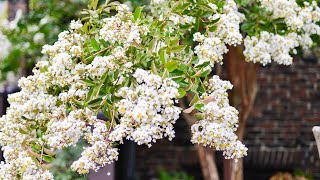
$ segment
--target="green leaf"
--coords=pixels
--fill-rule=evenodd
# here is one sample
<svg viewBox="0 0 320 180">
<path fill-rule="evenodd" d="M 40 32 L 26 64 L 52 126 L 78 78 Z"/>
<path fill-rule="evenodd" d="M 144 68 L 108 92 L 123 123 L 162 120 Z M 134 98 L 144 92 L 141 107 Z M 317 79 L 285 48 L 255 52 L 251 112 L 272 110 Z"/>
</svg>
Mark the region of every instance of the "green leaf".
<svg viewBox="0 0 320 180">
<path fill-rule="evenodd" d="M 82 28 L 82 30 L 86 33 L 88 33 L 89 29 L 89 24 L 90 26 L 89 22 L 88 22 L 84 24 Z"/>
<path fill-rule="evenodd" d="M 21 128 L 20 127 L 19 132 L 22 134 L 28 134 L 28 132 Z"/>
<path fill-rule="evenodd" d="M 197 104 L 193 107 L 196 107 L 194 108 L 200 111 L 202 111 L 202 109 L 204 106 L 204 104 L 202 103 L 198 104 Z"/>
<path fill-rule="evenodd" d="M 80 80 L 80 81 L 88 86 L 95 86 L 96 84 L 92 81 L 87 79 L 84 79 Z"/>
<path fill-rule="evenodd" d="M 93 37 L 91 40 L 91 44 L 94 50 L 96 51 L 100 50 L 99 44 L 97 42 Z"/>
<path fill-rule="evenodd" d="M 175 7 L 172 11 L 177 14 L 180 14 L 184 12 L 188 7 L 191 3 L 186 3 L 184 4 L 180 4 Z"/>
<path fill-rule="evenodd" d="M 212 32 L 216 31 L 217 27 L 218 26 L 211 26 L 210 28 L 209 26 L 209 31 Z"/>
<path fill-rule="evenodd" d="M 111 124 L 110 123 L 109 121 L 106 121 L 106 128 L 109 129 Z"/>
<path fill-rule="evenodd" d="M 151 70 L 154 74 L 158 74 L 156 66 L 154 61 L 152 61 L 151 64 Z"/>
<path fill-rule="evenodd" d="M 179 82 L 175 81 L 176 82 L 178 83 L 180 87 L 188 87 L 189 85 L 190 84 L 184 81 L 177 81 Z"/>
<path fill-rule="evenodd" d="M 165 64 L 165 66 L 168 70 L 170 72 L 174 71 L 177 67 L 179 63 L 178 62 L 178 61 L 173 60 Z"/>
<path fill-rule="evenodd" d="M 241 5 L 243 6 L 247 6 L 249 4 L 250 0 L 241 0 Z"/>
<path fill-rule="evenodd" d="M 183 30 L 188 30 L 193 27 L 193 24 L 187 24 L 185 25 L 180 25 L 180 29 Z"/>
<path fill-rule="evenodd" d="M 161 51 L 160 49 L 159 56 L 160 54 L 160 59 L 163 64 L 166 64 L 165 55 L 165 51 L 163 48 Z"/>
<path fill-rule="evenodd" d="M 180 8 L 179 6 L 179 9 L 181 13 L 187 9 L 189 7 L 191 3 L 187 3 L 183 4 Z"/>
<path fill-rule="evenodd" d="M 74 104 L 75 105 L 78 107 L 81 107 L 82 106 L 82 102 L 74 98 L 72 98 L 72 101 Z"/>
<path fill-rule="evenodd" d="M 199 85 L 197 84 L 193 84 L 190 89 L 191 91 L 197 93 L 197 90 Z"/>
<path fill-rule="evenodd" d="M 200 31 L 199 30 L 200 24 L 200 18 L 198 17 L 197 16 L 195 26 L 194 27 L 196 32 Z"/>
<path fill-rule="evenodd" d="M 42 138 L 42 131 L 39 129 L 37 129 L 36 133 L 38 138 Z"/>
<path fill-rule="evenodd" d="M 180 46 L 176 46 L 171 49 L 172 52 L 180 52 L 184 50 L 187 46 L 188 45 L 178 45 Z"/>
<path fill-rule="evenodd" d="M 178 69 L 184 72 L 188 71 L 189 66 L 188 68 L 188 66 L 184 64 L 180 64 L 178 67 Z"/>
<path fill-rule="evenodd" d="M 90 7 L 94 10 L 98 9 L 97 8 L 97 7 L 99 0 L 92 0 L 90 4 Z"/>
<path fill-rule="evenodd" d="M 134 13 L 133 22 L 135 22 L 140 18 L 141 14 L 142 11 L 144 7 L 142 6 L 140 6 L 136 8 Z"/>
<path fill-rule="evenodd" d="M 202 72 L 200 76 L 203 77 L 207 76 L 211 73 L 211 69 L 209 69 L 207 70 L 203 72 Z"/>
<path fill-rule="evenodd" d="M 198 99 L 200 99 L 198 94 L 195 94 L 193 98 L 190 103 L 190 107 L 191 106 L 197 102 L 200 100 Z"/>
<path fill-rule="evenodd" d="M 93 97 L 97 97 L 99 95 L 100 89 L 102 85 L 100 85 L 93 88 L 92 98 Z"/>
<path fill-rule="evenodd" d="M 99 39 L 99 42 L 105 47 L 109 46 L 108 45 L 106 41 L 102 39 Z"/>
<path fill-rule="evenodd" d="M 220 21 L 220 18 L 218 18 L 209 22 L 211 22 L 211 24 L 214 24 Z"/>
<path fill-rule="evenodd" d="M 102 101 L 102 98 L 100 97 L 95 99 L 94 99 L 88 102 L 88 105 L 94 106 L 95 105 L 100 105 Z"/>
<path fill-rule="evenodd" d="M 207 67 L 210 63 L 210 61 L 207 61 L 203 63 L 196 66 L 194 67 L 196 68 L 200 68 Z"/>
<path fill-rule="evenodd" d="M 246 32 L 247 31 L 249 30 L 252 25 L 249 23 L 246 22 L 241 25 L 241 30 Z"/>
<path fill-rule="evenodd" d="M 43 155 L 43 160 L 49 163 L 52 162 L 53 158 L 53 157 L 45 155 Z"/>
<path fill-rule="evenodd" d="M 39 152 L 41 150 L 41 146 L 37 144 L 33 144 L 32 147 L 33 151 L 35 152 Z"/>
<path fill-rule="evenodd" d="M 214 12 L 214 11 L 209 5 L 202 3 L 198 3 L 197 6 L 199 6 L 200 9 L 205 11 Z"/>
<path fill-rule="evenodd" d="M 179 88 L 178 90 L 179 94 L 178 98 L 181 98 L 185 96 L 186 92 L 183 88 Z"/>
</svg>

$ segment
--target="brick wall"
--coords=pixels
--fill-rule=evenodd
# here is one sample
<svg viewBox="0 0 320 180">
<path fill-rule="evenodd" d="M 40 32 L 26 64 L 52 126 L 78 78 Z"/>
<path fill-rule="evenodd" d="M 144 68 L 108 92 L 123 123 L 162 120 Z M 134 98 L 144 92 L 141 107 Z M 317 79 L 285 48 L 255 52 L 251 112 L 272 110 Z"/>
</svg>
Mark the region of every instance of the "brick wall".
<svg viewBox="0 0 320 180">
<path fill-rule="evenodd" d="M 277 167 L 285 169 L 298 168 L 309 171 L 320 178 L 320 163 L 314 138 L 312 132 L 312 127 L 320 124 L 320 86 L 320 61 L 315 59 L 297 59 L 292 66 L 285 66 L 273 65 L 266 67 L 260 69 L 259 76 L 259 91 L 254 112 L 248 122 L 247 132 L 245 138 L 245 142 L 252 150 L 267 154 L 267 159 L 272 159 L 271 155 L 266 153 L 269 151 L 279 152 L 279 158 L 275 160 Z"/>
<path fill-rule="evenodd" d="M 261 67 L 258 74 L 259 90 L 255 105 L 254 111 L 249 119 L 244 143 L 249 147 L 249 155 L 244 159 L 245 165 L 245 179 L 265 179 L 279 170 L 286 171 L 291 171 L 297 168 L 302 169 L 315 175 L 316 179 L 320 179 L 320 162 L 312 131 L 313 125 L 320 125 L 320 61 L 315 59 L 310 59 L 300 60 L 296 60 L 292 66 L 282 66 L 274 64 L 265 67 Z M 184 120 L 178 120 L 176 127 L 176 132 L 177 136 L 171 143 L 166 140 L 161 140 L 151 148 L 140 146 L 137 147 L 137 168 L 138 176 L 142 179 L 149 179 L 157 176 L 159 168 L 178 171 L 184 171 L 196 177 L 195 179 L 201 179 L 201 171 L 199 161 L 195 150 L 189 141 L 190 133 Z M 221 171 L 221 157 L 218 157 L 218 167 Z"/>
</svg>

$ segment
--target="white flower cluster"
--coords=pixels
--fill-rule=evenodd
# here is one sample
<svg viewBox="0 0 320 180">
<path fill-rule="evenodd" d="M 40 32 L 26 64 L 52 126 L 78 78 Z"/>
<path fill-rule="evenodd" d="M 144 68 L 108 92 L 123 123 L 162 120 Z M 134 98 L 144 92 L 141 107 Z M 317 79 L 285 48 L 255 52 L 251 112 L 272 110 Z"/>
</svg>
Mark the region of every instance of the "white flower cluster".
<svg viewBox="0 0 320 180">
<path fill-rule="evenodd" d="M 93 60 L 89 65 L 79 61 L 85 51 L 83 46 L 89 39 L 82 31 L 82 25 L 80 21 L 72 21 L 69 30 L 59 34 L 58 41 L 53 45 L 44 45 L 42 52 L 49 57 L 48 60 L 39 61 L 33 71 L 34 75 L 20 79 L 19 84 L 21 92 L 9 96 L 10 107 L 7 112 L 0 120 L 0 143 L 4 148 L 6 156 L 6 163 L 1 163 L 0 168 L 0 179 L 13 179 L 20 177 L 23 179 L 30 179 L 32 173 L 32 179 L 53 179 L 52 175 L 46 171 L 34 160 L 40 152 L 30 148 L 33 146 L 45 147 L 48 151 L 52 151 L 76 144 L 82 136 L 92 145 L 84 150 L 81 158 L 72 165 L 73 169 L 82 174 L 87 173 L 91 170 L 97 170 L 101 167 L 112 162 L 117 159 L 118 154 L 117 150 L 112 145 L 112 141 L 108 138 L 110 130 L 107 131 L 105 123 L 101 123 L 96 117 L 96 113 L 87 108 L 82 108 L 75 106 L 75 102 L 82 102 L 88 97 L 89 87 L 81 81 L 91 76 L 98 79 L 110 69 L 114 69 L 120 66 L 113 61 L 116 60 L 122 64 L 127 69 L 122 72 L 129 72 L 133 64 L 130 62 L 122 62 L 127 59 L 125 54 L 129 44 L 140 43 L 140 34 L 148 30 L 131 22 L 132 13 L 127 11 L 126 6 L 122 5 L 119 8 L 119 15 L 114 16 L 117 19 L 108 18 L 104 19 L 101 26 L 99 39 L 103 39 L 109 43 L 116 43 L 117 45 L 113 50 L 107 49 L 108 55 L 104 56 L 95 56 Z M 162 115 L 170 115 L 169 108 Z M 126 21 L 120 17 L 125 17 L 130 20 Z M 171 91 L 169 93 L 174 95 L 175 91 Z"/>
<path fill-rule="evenodd" d="M 304 27 L 302 26 L 313 24 L 313 25 L 320 20 L 320 9 L 316 1 L 314 1 L 310 4 L 309 2 L 304 2 L 304 7 L 300 7 L 297 3 L 296 0 L 258 0 L 261 2 L 261 6 L 266 8 L 268 11 L 272 12 L 272 18 L 275 19 L 280 18 L 284 18 L 286 23 L 290 29 L 295 30 L 299 30 Z"/>
<path fill-rule="evenodd" d="M 206 62 L 210 62 L 212 67 L 214 64 L 215 63 L 222 63 L 223 58 L 223 54 L 227 53 L 229 51 L 228 50 L 225 44 L 219 38 L 215 37 L 205 37 L 202 42 L 200 41 L 200 44 L 196 46 L 194 51 L 198 56 L 199 60 L 198 64 L 201 64 Z M 195 40 L 202 40 L 203 35 L 199 34 L 201 33 L 197 33 L 193 35 Z"/>
<path fill-rule="evenodd" d="M 260 33 L 260 38 L 253 36 L 251 37 L 247 36 L 244 41 L 245 49 L 243 53 L 247 61 L 254 62 L 254 63 L 259 62 L 264 65 L 271 63 L 271 60 L 273 60 L 279 64 L 288 65 L 292 64 L 293 59 L 289 53 L 296 50 L 294 49 L 299 46 L 299 39 L 298 41 L 299 36 L 295 33 L 290 33 L 285 36 L 277 35 L 264 31 Z"/>
<path fill-rule="evenodd" d="M 312 46 L 313 42 L 310 35 L 320 35 L 320 26 L 317 24 L 320 20 L 320 9 L 318 6 L 316 1 L 311 2 L 313 3 L 304 2 L 304 7 L 300 7 L 295 0 L 260 0 L 261 6 L 266 8 L 268 11 L 272 12 L 272 18 L 275 19 L 280 18 L 284 18 L 285 22 L 288 27 L 292 32 L 283 36 L 267 32 L 261 32 L 258 37 L 254 36 L 250 37 L 248 35 L 244 41 L 245 49 L 244 53 L 246 60 L 254 63 L 259 62 L 264 65 L 271 63 L 272 60 L 280 64 L 287 65 L 291 65 L 293 59 L 289 53 L 296 53 L 296 49 L 299 45 L 305 50 L 309 49 Z"/>
<path fill-rule="evenodd" d="M 218 22 L 214 25 L 217 27 L 215 31 L 211 32 L 209 36 L 213 37 L 217 37 L 222 40 L 225 44 L 232 45 L 237 45 L 241 43 L 242 41 L 242 36 L 240 32 L 240 24 L 244 19 L 244 15 L 238 12 L 237 6 L 235 2 L 232 0 L 226 0 L 225 3 L 223 7 L 223 12 L 221 13 L 216 13 L 208 18 L 210 19 L 208 20 L 215 21 L 213 20 L 218 20 Z M 211 6 L 214 10 L 217 9 L 216 5 L 212 4 L 211 5 Z"/>
<path fill-rule="evenodd" d="M 104 40 L 114 44 L 114 43 L 121 44 L 126 48 L 127 47 L 134 44 L 140 44 L 140 34 L 144 34 L 148 32 L 148 29 L 133 22 L 131 20 L 123 21 L 124 15 L 124 14 L 131 13 L 126 5 L 122 5 L 120 10 L 124 11 L 123 13 L 119 13 L 116 15 L 109 18 L 107 18 L 103 19 L 103 26 L 101 30 L 100 31 L 100 35 Z"/>
<path fill-rule="evenodd" d="M 174 14 L 170 16 L 169 19 L 169 20 L 173 22 L 175 26 L 176 25 L 180 24 L 182 25 L 191 24 L 195 23 L 195 19 L 196 21 L 195 17 L 190 16 L 186 15 L 181 16 L 176 14 Z"/>
<path fill-rule="evenodd" d="M 226 159 L 235 159 L 240 158 L 247 155 L 247 148 L 238 140 L 235 132 L 238 126 L 238 111 L 233 107 L 229 105 L 227 90 L 231 89 L 233 87 L 229 81 L 224 81 L 219 78 L 219 76 L 213 76 L 209 81 L 208 88 L 207 92 L 203 94 L 201 98 L 204 105 L 201 109 L 203 119 L 191 126 L 192 135 L 191 142 L 208 146 L 215 148 L 217 150 L 222 151 Z"/>
<path fill-rule="evenodd" d="M 12 44 L 11 43 L 8 39 L 7 36 L 5 36 L 0 30 L 0 43 L 1 47 L 0 54 L 0 61 L 1 61 L 6 58 L 9 54 L 10 53 Z"/>
<path fill-rule="evenodd" d="M 4 153 L 5 151 L 4 156 L 7 161 L 10 161 L 10 163 L 6 163 L 2 162 L 0 164 L 0 179 L 3 180 L 17 180 L 21 179 L 28 180 L 35 180 L 33 179 L 42 180 L 53 180 L 53 176 L 52 175 L 48 170 L 44 170 L 40 169 L 39 168 L 38 166 L 30 156 L 30 152 L 25 151 L 19 148 L 13 148 L 9 146 L 3 147 Z M 18 178 L 19 176 L 24 178 Z M 14 157 L 17 156 L 18 158 Z"/>
<path fill-rule="evenodd" d="M 121 141 L 125 137 L 136 142 L 140 145 L 142 144 L 146 144 L 150 147 L 152 142 L 156 142 L 156 140 L 167 136 L 170 141 L 175 135 L 173 125 L 179 117 L 180 112 L 181 112 L 179 107 L 174 106 L 174 100 L 179 94 L 177 89 L 178 85 L 170 79 L 163 79 L 157 75 L 151 74 L 147 71 L 141 69 L 137 69 L 133 76 L 134 76 L 139 85 L 135 87 L 122 87 L 116 95 L 124 98 L 117 103 L 116 106 L 121 116 L 120 123 L 110 134 L 110 139 L 113 141 Z"/>
<path fill-rule="evenodd" d="M 89 169 L 90 170 L 98 171 L 99 169 L 107 164 L 110 164 L 118 159 L 118 152 L 116 148 L 110 147 L 110 143 L 106 143 L 108 135 L 108 130 L 105 124 L 101 122 L 97 122 L 94 124 L 94 128 L 92 132 L 90 127 L 88 127 L 88 133 L 86 133 L 85 137 L 92 146 L 88 147 L 86 147 L 82 153 L 82 157 L 78 160 L 73 163 L 71 167 L 72 169 L 76 171 L 80 174 L 85 174 L 89 173 Z"/>
<path fill-rule="evenodd" d="M 244 20 L 243 14 L 238 12 L 236 3 L 232 0 L 226 0 L 221 13 L 217 11 L 218 7 L 214 4 L 210 3 L 208 4 L 216 13 L 209 17 L 209 21 L 218 21 L 213 25 L 217 28 L 213 32 L 207 31 L 207 37 L 206 37 L 198 32 L 194 34 L 194 41 L 199 42 L 199 43 L 195 48 L 195 52 L 198 56 L 199 60 L 198 64 L 201 64 L 205 62 L 210 62 L 212 67 L 215 63 L 222 63 L 223 55 L 228 52 L 226 45 L 236 45 L 242 43 L 242 36 L 240 32 L 240 23 Z"/>
<path fill-rule="evenodd" d="M 91 64 L 89 64 L 86 68 L 90 74 L 91 76 L 96 77 L 100 77 L 108 71 L 106 70 L 113 69 L 118 69 L 118 65 L 113 61 L 116 59 L 113 55 L 108 55 L 110 56 L 102 56 L 104 57 L 99 56 L 95 57 Z M 124 54 L 123 50 L 121 53 L 122 54 Z"/>
</svg>

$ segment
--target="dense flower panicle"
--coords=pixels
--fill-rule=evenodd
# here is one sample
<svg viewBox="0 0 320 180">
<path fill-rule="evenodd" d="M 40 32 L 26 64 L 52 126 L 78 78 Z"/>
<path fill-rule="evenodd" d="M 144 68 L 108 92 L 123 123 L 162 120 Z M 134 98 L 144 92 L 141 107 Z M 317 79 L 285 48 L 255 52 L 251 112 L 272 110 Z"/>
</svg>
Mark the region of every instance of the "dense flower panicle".
<svg viewBox="0 0 320 180">
<path fill-rule="evenodd" d="M 110 139 L 114 141 L 121 141 L 125 137 L 136 142 L 140 145 L 145 143 L 149 146 L 158 139 L 166 137 L 170 140 L 175 136 L 173 129 L 173 125 L 179 117 L 180 112 L 180 108 L 174 106 L 174 100 L 179 94 L 177 89 L 178 85 L 170 79 L 163 79 L 157 75 L 151 74 L 147 71 L 141 69 L 137 69 L 133 76 L 135 77 L 139 85 L 136 87 L 123 87 L 117 94 L 117 96 L 124 98 L 118 102 L 116 106 L 121 116 L 120 123 L 110 135 Z"/>
<path fill-rule="evenodd" d="M 96 77 L 100 77 L 106 73 L 106 71 L 112 69 L 110 70 L 119 69 L 118 64 L 117 64 L 113 61 L 116 60 L 116 57 L 112 55 L 108 55 L 110 56 L 102 56 L 104 57 L 99 56 L 95 57 L 91 64 L 90 64 L 86 67 L 91 76 Z"/>
<path fill-rule="evenodd" d="M 96 141 L 92 146 L 88 147 L 87 146 L 81 154 L 81 158 L 80 158 L 72 164 L 71 168 L 76 171 L 80 174 L 87 174 L 91 170 L 97 171 L 102 167 L 108 164 L 110 164 L 118 159 L 118 152 L 116 148 L 111 147 L 103 141 Z"/>
<path fill-rule="evenodd" d="M 205 38 L 202 43 L 195 47 L 195 51 L 194 52 L 198 55 L 199 59 L 198 65 L 199 64 L 201 64 L 205 62 L 211 62 L 209 63 L 213 66 L 216 63 L 222 63 L 223 58 L 223 54 L 227 53 L 228 51 L 227 47 L 226 46 L 219 38 L 212 37 L 210 38 Z M 198 39 L 196 36 L 194 39 Z"/>
<path fill-rule="evenodd" d="M 5 35 L 0 31 L 0 42 L 1 46 L 0 57 L 0 61 L 4 59 L 9 55 L 11 48 L 12 44 L 11 43 Z"/>
<path fill-rule="evenodd" d="M 242 36 L 240 32 L 240 24 L 244 19 L 243 14 L 239 13 L 237 7 L 236 3 L 232 0 L 227 0 L 224 4 L 223 8 L 221 13 L 217 12 L 217 8 L 217 6 L 211 3 L 207 4 L 215 11 L 216 11 L 213 15 L 208 18 L 211 21 L 217 21 L 214 26 L 217 28 L 213 32 L 207 31 L 207 35 L 203 35 L 198 32 L 194 34 L 194 41 L 199 42 L 199 43 L 195 48 L 195 53 L 199 58 L 198 64 L 201 64 L 205 62 L 210 62 L 211 67 L 216 63 L 222 63 L 223 55 L 228 52 L 227 45 L 236 45 L 241 44 L 242 40 Z"/>
<path fill-rule="evenodd" d="M 299 46 L 299 36 L 295 33 L 290 33 L 285 36 L 277 35 L 264 31 L 260 33 L 260 38 L 254 37 L 256 36 L 250 37 L 248 35 L 244 41 L 245 48 L 244 55 L 247 61 L 250 61 L 255 63 L 258 62 L 264 65 L 270 63 L 272 59 L 279 64 L 288 65 L 292 64 L 292 58 L 289 53 L 295 50 L 295 48 Z"/>
<path fill-rule="evenodd" d="M 317 24 L 320 20 L 320 9 L 316 1 L 314 1 L 310 4 L 309 2 L 304 2 L 304 6 L 300 7 L 295 0 L 258 0 L 261 2 L 261 6 L 265 8 L 272 13 L 272 19 L 284 18 L 284 20 L 290 31 L 289 33 L 284 35 L 274 34 L 269 32 L 263 31 L 257 36 L 247 36 L 244 41 L 245 49 L 244 53 L 246 60 L 254 63 L 259 62 L 264 65 L 272 62 L 272 59 L 279 64 L 288 65 L 292 64 L 292 59 L 291 53 L 296 54 L 296 48 L 300 46 L 305 50 L 309 49 L 313 44 L 311 37 L 311 35 L 320 35 L 320 26 Z"/>
<path fill-rule="evenodd" d="M 248 150 L 238 139 L 237 141 L 237 137 L 232 129 L 225 127 L 221 124 L 213 122 L 211 122 L 208 120 L 202 120 L 195 124 L 191 127 L 192 135 L 191 142 L 201 144 L 205 146 L 209 146 L 214 148 L 219 151 L 223 151 L 223 154 L 226 159 L 237 159 L 247 155 L 247 150 Z"/>
<path fill-rule="evenodd" d="M 73 169 L 82 174 L 87 173 L 91 170 L 97 170 L 101 167 L 116 160 L 118 155 L 117 149 L 112 146 L 112 142 L 105 138 L 109 135 L 104 128 L 105 124 L 100 122 L 96 117 L 96 113 L 87 108 L 82 108 L 78 109 L 73 105 L 74 101 L 82 102 L 88 97 L 89 87 L 80 81 L 90 76 L 98 79 L 110 69 L 114 70 L 120 66 L 113 61 L 116 60 L 122 64 L 127 69 L 122 73 L 129 72 L 132 66 L 132 62 L 124 62 L 127 58 L 125 52 L 130 44 L 127 43 L 140 43 L 140 30 L 146 31 L 146 28 L 141 28 L 131 22 L 125 25 L 132 27 L 124 31 L 119 34 L 118 29 L 113 29 L 112 34 L 118 33 L 120 37 L 130 37 L 124 41 L 120 40 L 117 42 L 119 46 L 110 51 L 108 55 L 95 57 L 91 63 L 87 64 L 78 61 L 84 51 L 82 46 L 88 40 L 86 35 L 81 31 L 82 25 L 80 21 L 72 21 L 69 30 L 60 33 L 58 41 L 52 45 L 45 45 L 42 52 L 48 56 L 48 60 L 39 61 L 33 71 L 34 75 L 19 80 L 19 85 L 22 90 L 18 93 L 9 96 L 10 107 L 6 115 L 0 118 L 0 142 L 7 154 L 6 163 L 2 163 L 0 167 L 0 172 L 8 172 L 0 175 L 1 179 L 14 179 L 19 176 L 26 180 L 32 177 L 36 179 L 53 179 L 52 175 L 47 171 L 44 170 L 32 159 L 36 153 L 28 146 L 34 146 L 45 147 L 49 152 L 76 144 L 83 136 L 92 146 L 85 148 L 81 158 L 72 165 Z M 25 172 L 25 167 L 28 165 L 21 164 L 21 167 L 17 168 L 22 160 L 29 165 L 32 170 Z M 106 18 L 101 25 L 103 29 L 109 28 L 104 22 L 109 22 Z M 121 17 L 127 16 L 131 19 L 130 13 L 121 12 Z M 9 147 L 20 150 L 18 151 L 10 151 Z M 117 22 L 123 22 L 122 18 L 118 17 Z M 104 39 L 110 43 L 114 40 Z M 68 111 L 68 106 L 72 106 L 72 109 Z M 89 128 L 93 125 L 93 129 Z M 18 153 L 20 151 L 22 155 Z"/>
<path fill-rule="evenodd" d="M 247 155 L 247 149 L 241 142 L 237 140 L 237 136 L 235 132 L 238 126 L 238 111 L 233 107 L 229 105 L 228 95 L 226 91 L 232 88 L 231 82 L 222 80 L 217 76 L 213 76 L 209 81 L 207 85 L 207 92 L 203 94 L 201 98 L 204 105 L 201 109 L 202 118 L 203 119 L 191 126 L 192 135 L 191 142 L 194 143 L 212 147 L 217 150 L 222 151 L 226 159 L 235 159 L 240 158 Z"/>
<path fill-rule="evenodd" d="M 24 178 L 22 179 L 30 180 L 38 179 L 41 180 L 53 180 L 53 177 L 51 173 L 47 170 L 42 170 L 29 155 L 30 152 L 25 151 L 20 148 L 17 147 L 13 148 L 15 147 L 6 146 L 1 149 L 5 151 L 4 156 L 7 161 L 10 161 L 10 163 L 6 163 L 2 162 L 0 164 L 0 179 L 7 180 L 16 180 L 21 179 L 18 175 L 19 175 Z"/>
<path fill-rule="evenodd" d="M 316 1 L 314 1 L 310 4 L 309 2 L 304 2 L 304 7 L 300 7 L 295 0 L 258 0 L 261 2 L 261 6 L 266 8 L 268 11 L 272 12 L 272 18 L 275 19 L 280 18 L 284 18 L 287 25 L 293 30 L 299 30 L 305 26 L 306 25 L 314 24 L 315 25 L 314 23 L 318 22 L 320 18 L 319 19 L 320 9 Z"/>
<path fill-rule="evenodd" d="M 86 134 L 85 135 L 85 139 L 93 146 L 85 148 L 81 155 L 82 157 L 78 160 L 73 163 L 71 167 L 74 170 L 81 174 L 85 174 L 89 173 L 89 170 L 93 170 L 96 171 L 107 164 L 109 164 L 118 159 L 118 152 L 117 148 L 115 148 L 111 147 L 109 143 L 106 143 L 106 139 L 108 136 L 108 130 L 105 124 L 106 123 L 99 122 L 95 122 L 93 126 L 95 128 L 91 131 L 90 127 L 89 126 Z"/>
<path fill-rule="evenodd" d="M 235 2 L 232 0 L 227 0 L 224 5 L 223 7 L 223 11 L 220 15 L 220 13 L 216 13 L 208 18 L 210 19 L 208 20 L 215 21 L 213 20 L 218 20 L 216 27 L 217 27 L 215 31 L 209 33 L 210 35 L 208 36 L 213 37 L 217 37 L 222 40 L 225 44 L 232 45 L 236 45 L 241 44 L 242 40 L 242 36 L 240 32 L 240 24 L 244 19 L 244 15 L 238 12 L 237 6 Z M 214 7 L 213 5 L 213 9 L 217 9 Z"/>
<path fill-rule="evenodd" d="M 114 43 L 121 44 L 126 48 L 134 44 L 140 44 L 141 40 L 140 35 L 148 32 L 147 28 L 143 26 L 139 26 L 139 25 L 131 21 L 132 20 L 123 21 L 123 18 L 129 18 L 125 16 L 127 16 L 128 12 L 129 14 L 132 13 L 127 11 L 130 9 L 124 8 L 127 6 L 123 5 L 123 9 L 125 13 L 119 13 L 116 15 L 112 17 L 103 19 L 103 26 L 101 30 L 99 31 L 100 35 L 104 40 L 114 44 Z"/>
</svg>

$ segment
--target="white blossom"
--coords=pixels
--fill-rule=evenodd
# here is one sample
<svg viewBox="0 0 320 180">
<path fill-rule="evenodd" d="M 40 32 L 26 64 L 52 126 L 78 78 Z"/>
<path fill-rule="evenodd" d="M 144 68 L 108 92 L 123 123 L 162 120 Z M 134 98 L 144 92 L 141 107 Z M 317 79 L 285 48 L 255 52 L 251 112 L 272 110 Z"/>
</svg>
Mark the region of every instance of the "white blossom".
<svg viewBox="0 0 320 180">
<path fill-rule="evenodd" d="M 228 95 L 226 91 L 232 88 L 231 82 L 222 80 L 217 76 L 213 76 L 209 81 L 207 85 L 208 90 L 201 96 L 201 101 L 199 102 L 204 102 L 204 105 L 201 109 L 203 119 L 191 126 L 192 135 L 191 142 L 204 145 L 212 147 L 219 151 L 223 151 L 223 154 L 226 159 L 235 159 L 240 158 L 247 155 L 247 149 L 237 138 L 236 132 L 238 125 L 238 111 L 233 107 L 229 105 Z M 210 100 L 208 103 L 208 98 Z"/>
<path fill-rule="evenodd" d="M 273 60 L 279 64 L 288 65 L 292 64 L 292 58 L 289 53 L 295 49 L 295 48 L 299 46 L 299 36 L 295 33 L 290 33 L 284 36 L 278 35 L 264 31 L 260 35 L 260 39 L 254 36 L 251 37 L 247 36 L 244 42 L 245 49 L 244 54 L 246 60 L 254 63 L 259 62 L 265 65 L 269 63 Z M 307 43 L 309 42 L 304 42 Z"/>
<path fill-rule="evenodd" d="M 117 95 L 123 98 L 116 106 L 119 112 L 122 116 L 120 120 L 120 124 L 111 132 L 110 137 L 112 141 L 121 141 L 125 137 L 136 142 L 140 145 L 145 143 L 149 146 L 158 139 L 166 137 L 170 140 L 174 137 L 173 125 L 179 117 L 180 109 L 174 105 L 174 100 L 179 94 L 177 89 L 178 85 L 170 79 L 163 79 L 157 75 L 151 74 L 147 71 L 141 69 L 137 69 L 134 76 L 139 84 L 137 87 L 133 88 L 125 87 L 121 88 Z"/>
</svg>

